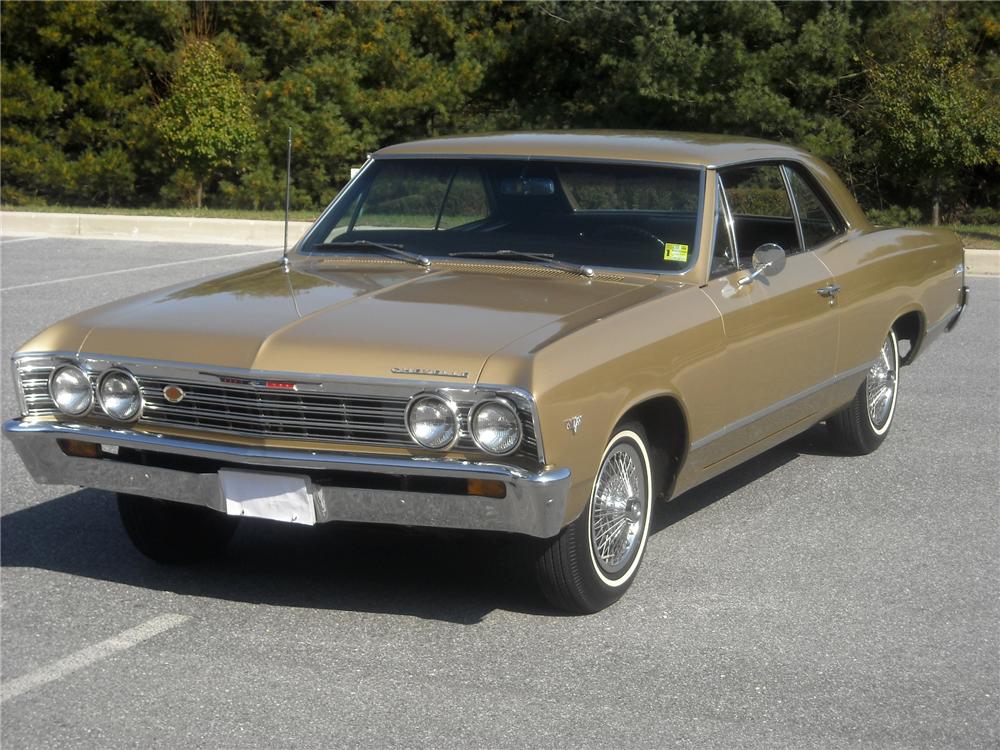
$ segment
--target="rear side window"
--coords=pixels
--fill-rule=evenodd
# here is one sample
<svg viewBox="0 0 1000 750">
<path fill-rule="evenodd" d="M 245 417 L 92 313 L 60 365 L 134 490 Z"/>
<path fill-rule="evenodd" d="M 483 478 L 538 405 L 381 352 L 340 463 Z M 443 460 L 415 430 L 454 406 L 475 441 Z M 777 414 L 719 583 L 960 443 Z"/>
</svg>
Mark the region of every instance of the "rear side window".
<svg viewBox="0 0 1000 750">
<path fill-rule="evenodd" d="M 804 242 L 807 249 L 813 248 L 834 237 L 839 233 L 839 229 L 830 212 L 824 205 L 811 187 L 795 168 L 788 168 L 789 180 L 801 223 Z"/>
</svg>

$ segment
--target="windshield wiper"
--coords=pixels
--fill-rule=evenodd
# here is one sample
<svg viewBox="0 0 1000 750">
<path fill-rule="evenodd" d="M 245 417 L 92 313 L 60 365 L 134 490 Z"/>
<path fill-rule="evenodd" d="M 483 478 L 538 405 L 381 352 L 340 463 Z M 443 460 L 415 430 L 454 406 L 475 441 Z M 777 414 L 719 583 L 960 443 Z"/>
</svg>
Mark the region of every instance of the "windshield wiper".
<svg viewBox="0 0 1000 750">
<path fill-rule="evenodd" d="M 450 257 L 510 258 L 520 259 L 543 263 L 549 266 L 587 277 L 594 277 L 594 270 L 590 267 L 556 259 L 552 253 L 536 253 L 505 249 L 491 251 L 462 251 L 450 253 Z"/>
<path fill-rule="evenodd" d="M 367 240 L 356 240 L 352 241 L 335 241 L 314 245 L 312 249 L 319 250 L 379 250 L 420 266 L 427 267 L 431 265 L 430 259 L 422 255 L 405 250 L 402 245 L 393 243 L 384 243 Z"/>
</svg>

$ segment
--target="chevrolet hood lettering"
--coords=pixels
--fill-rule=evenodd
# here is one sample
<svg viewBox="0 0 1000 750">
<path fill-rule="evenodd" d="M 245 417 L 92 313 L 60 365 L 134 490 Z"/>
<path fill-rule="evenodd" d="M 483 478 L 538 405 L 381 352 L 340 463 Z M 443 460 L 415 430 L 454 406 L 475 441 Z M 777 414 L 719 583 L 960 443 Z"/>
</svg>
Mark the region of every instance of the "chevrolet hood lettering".
<svg viewBox="0 0 1000 750">
<path fill-rule="evenodd" d="M 452 372 L 435 369 L 413 368 L 408 368 L 392 367 L 391 372 L 395 374 L 417 375 L 437 377 L 462 378 L 468 378 L 469 371 L 457 372 Z"/>
</svg>

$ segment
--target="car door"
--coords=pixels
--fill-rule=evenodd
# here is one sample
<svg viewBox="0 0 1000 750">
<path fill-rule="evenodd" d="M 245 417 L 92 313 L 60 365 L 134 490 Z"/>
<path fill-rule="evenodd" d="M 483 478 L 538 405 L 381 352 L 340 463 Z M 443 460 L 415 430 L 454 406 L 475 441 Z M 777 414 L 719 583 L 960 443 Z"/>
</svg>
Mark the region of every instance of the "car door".
<svg viewBox="0 0 1000 750">
<path fill-rule="evenodd" d="M 820 393 L 834 376 L 838 344 L 838 316 L 831 292 L 836 283 L 830 271 L 815 254 L 805 249 L 786 171 L 780 164 L 754 164 L 720 170 L 717 185 L 719 218 L 711 278 L 703 290 L 721 312 L 726 338 L 725 365 L 729 372 L 729 388 L 715 414 L 716 430 L 695 440 L 691 450 L 704 468 L 749 449 L 772 436 L 822 418 Z M 763 274 L 748 282 L 754 249 L 768 243 L 777 244 L 787 252 L 785 267 L 773 276 Z"/>
</svg>

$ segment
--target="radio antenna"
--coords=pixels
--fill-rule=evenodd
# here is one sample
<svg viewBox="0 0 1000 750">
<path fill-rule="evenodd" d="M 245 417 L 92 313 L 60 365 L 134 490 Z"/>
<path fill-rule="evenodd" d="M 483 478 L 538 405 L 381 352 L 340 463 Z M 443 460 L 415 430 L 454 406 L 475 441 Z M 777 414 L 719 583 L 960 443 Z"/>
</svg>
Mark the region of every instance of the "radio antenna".
<svg viewBox="0 0 1000 750">
<path fill-rule="evenodd" d="M 288 127 L 287 148 L 286 181 L 285 212 L 284 227 L 283 260 L 286 270 L 288 266 L 288 241 L 289 221 L 290 199 L 291 164 L 292 148 L 292 130 L 290 126 Z"/>
</svg>

